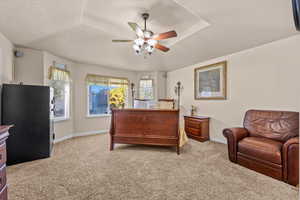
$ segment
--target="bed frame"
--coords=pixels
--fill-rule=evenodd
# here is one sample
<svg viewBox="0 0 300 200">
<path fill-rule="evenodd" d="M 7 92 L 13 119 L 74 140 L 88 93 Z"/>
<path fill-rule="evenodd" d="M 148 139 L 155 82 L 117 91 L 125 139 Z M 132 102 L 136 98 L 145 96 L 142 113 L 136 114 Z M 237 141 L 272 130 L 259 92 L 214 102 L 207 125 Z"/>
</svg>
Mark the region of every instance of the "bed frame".
<svg viewBox="0 0 300 200">
<path fill-rule="evenodd" d="M 178 156 L 180 154 L 179 143 L 179 110 L 147 109 L 112 109 L 112 113 L 110 133 L 110 149 L 112 152 L 115 143 L 126 144 L 140 144 L 149 145 L 168 146 L 172 146 L 176 147 Z"/>
</svg>

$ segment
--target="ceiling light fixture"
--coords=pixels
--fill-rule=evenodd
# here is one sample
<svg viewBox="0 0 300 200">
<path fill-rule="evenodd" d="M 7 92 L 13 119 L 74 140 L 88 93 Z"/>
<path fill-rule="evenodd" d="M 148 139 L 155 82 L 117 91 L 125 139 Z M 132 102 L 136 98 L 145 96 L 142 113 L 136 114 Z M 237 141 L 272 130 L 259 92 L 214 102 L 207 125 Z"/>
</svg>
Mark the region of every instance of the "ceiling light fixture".
<svg viewBox="0 0 300 200">
<path fill-rule="evenodd" d="M 134 41 L 133 47 L 137 55 L 145 54 L 143 56 L 150 55 L 154 52 L 154 47 L 157 43 L 157 41 L 153 39 L 152 40 L 153 32 L 149 30 L 147 30 L 147 19 L 149 18 L 149 14 L 148 13 L 144 13 L 142 16 L 144 20 L 144 29 L 142 30 L 142 34 L 137 34 L 138 38 L 135 40 Z M 138 32 L 141 32 L 139 29 Z"/>
<path fill-rule="evenodd" d="M 147 19 L 149 18 L 149 14 L 148 13 L 144 13 L 143 12 L 142 17 L 144 20 L 144 29 L 141 29 L 138 25 L 138 24 L 130 22 L 128 23 L 130 27 L 134 30 L 138 38 L 134 40 L 132 46 L 134 50 L 137 55 L 143 55 L 145 56 L 150 55 L 156 50 L 154 49 L 158 49 L 164 52 L 166 52 L 170 49 L 158 43 L 161 40 L 170 38 L 178 36 L 177 35 L 176 31 L 171 31 L 155 35 L 152 31 L 147 29 Z M 132 42 L 132 40 L 113 40 L 113 42 Z"/>
</svg>

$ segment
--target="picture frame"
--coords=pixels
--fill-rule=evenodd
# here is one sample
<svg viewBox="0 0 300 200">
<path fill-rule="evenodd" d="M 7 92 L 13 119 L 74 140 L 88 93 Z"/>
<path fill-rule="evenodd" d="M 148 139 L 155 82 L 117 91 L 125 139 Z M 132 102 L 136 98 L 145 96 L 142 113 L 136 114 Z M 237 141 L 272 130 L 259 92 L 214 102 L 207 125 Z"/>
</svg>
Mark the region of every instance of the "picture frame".
<svg viewBox="0 0 300 200">
<path fill-rule="evenodd" d="M 200 67 L 194 69 L 194 96 L 195 100 L 226 100 L 227 98 L 227 61 L 224 61 Z"/>
</svg>

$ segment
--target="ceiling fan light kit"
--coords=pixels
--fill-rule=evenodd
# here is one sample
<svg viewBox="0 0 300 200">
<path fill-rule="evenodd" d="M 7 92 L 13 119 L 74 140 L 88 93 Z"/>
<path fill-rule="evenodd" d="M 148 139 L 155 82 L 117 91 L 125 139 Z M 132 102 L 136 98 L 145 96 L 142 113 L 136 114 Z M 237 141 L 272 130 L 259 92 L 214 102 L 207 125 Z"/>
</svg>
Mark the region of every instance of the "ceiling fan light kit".
<svg viewBox="0 0 300 200">
<path fill-rule="evenodd" d="M 137 38 L 138 39 L 132 40 L 113 40 L 113 42 L 133 42 L 133 46 L 132 46 L 134 50 L 137 55 L 142 55 L 147 56 L 145 55 L 150 55 L 155 51 L 153 50 L 158 49 L 164 52 L 166 52 L 170 49 L 160 44 L 159 43 L 160 40 L 169 39 L 167 38 L 177 37 L 177 33 L 175 31 L 171 31 L 155 35 L 152 31 L 147 29 L 147 19 L 149 18 L 149 14 L 148 13 L 144 13 L 143 12 L 142 17 L 144 20 L 144 29 L 141 29 L 137 23 L 129 22 L 128 23 L 129 26 L 135 31 Z"/>
<path fill-rule="evenodd" d="M 151 55 L 154 50 L 155 46 L 157 43 L 157 41 L 152 39 L 150 39 L 146 40 L 142 38 L 137 38 L 139 39 L 134 40 L 133 48 L 135 51 L 137 55 L 139 55 L 143 53 L 143 52 L 148 54 Z"/>
</svg>

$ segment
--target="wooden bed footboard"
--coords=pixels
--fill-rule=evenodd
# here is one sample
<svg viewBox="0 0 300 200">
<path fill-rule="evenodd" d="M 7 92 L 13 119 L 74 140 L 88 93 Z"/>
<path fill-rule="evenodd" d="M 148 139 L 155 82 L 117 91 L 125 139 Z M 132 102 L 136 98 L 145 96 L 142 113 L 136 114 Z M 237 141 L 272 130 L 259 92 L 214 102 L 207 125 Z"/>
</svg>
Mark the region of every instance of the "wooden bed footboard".
<svg viewBox="0 0 300 200">
<path fill-rule="evenodd" d="M 172 146 L 176 147 L 178 156 L 180 154 L 179 141 L 179 110 L 147 109 L 113 109 L 112 114 L 110 132 L 110 150 L 114 149 L 114 143 L 127 144 L 142 144 L 149 145 L 168 146 Z"/>
</svg>

